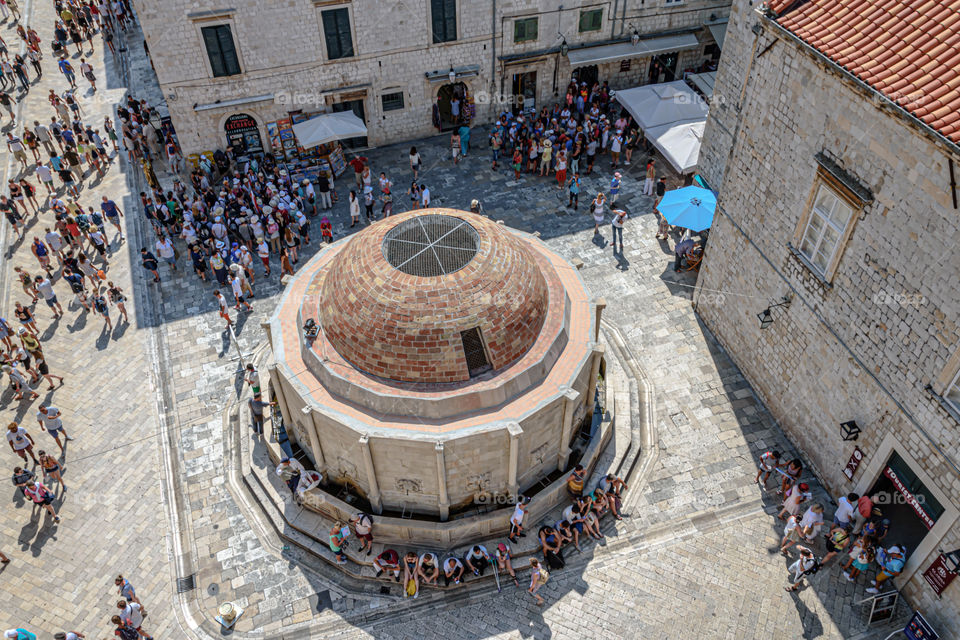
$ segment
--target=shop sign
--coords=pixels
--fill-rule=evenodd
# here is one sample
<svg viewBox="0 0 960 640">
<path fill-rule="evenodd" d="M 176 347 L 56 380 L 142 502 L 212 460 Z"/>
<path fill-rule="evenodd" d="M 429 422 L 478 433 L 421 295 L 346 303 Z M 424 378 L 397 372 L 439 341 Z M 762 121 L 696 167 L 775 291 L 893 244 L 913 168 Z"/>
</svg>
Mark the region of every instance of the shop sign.
<svg viewBox="0 0 960 640">
<path fill-rule="evenodd" d="M 894 485 L 904 498 L 907 504 L 909 504 L 920 518 L 929 530 L 934 526 L 935 522 L 925 511 L 920 501 L 907 488 L 891 468 L 887 467 L 884 471 L 884 475 L 892 481 Z"/>
<path fill-rule="evenodd" d="M 246 114 L 240 114 L 231 116 L 227 119 L 224 125 L 225 132 L 246 131 L 252 129 L 257 130 L 257 124 L 254 118 Z"/>
<path fill-rule="evenodd" d="M 904 635 L 910 640 L 939 640 L 940 636 L 938 634 L 925 619 L 919 611 L 916 611 L 903 631 Z"/>
<path fill-rule="evenodd" d="M 923 574 L 924 577 L 928 583 L 934 590 L 938 598 L 957 576 L 956 573 L 947 568 L 944 555 L 940 554 L 937 558 Z"/>
<path fill-rule="evenodd" d="M 846 466 L 843 471 L 844 475 L 851 481 L 863 458 L 863 452 L 856 446 Z"/>
</svg>

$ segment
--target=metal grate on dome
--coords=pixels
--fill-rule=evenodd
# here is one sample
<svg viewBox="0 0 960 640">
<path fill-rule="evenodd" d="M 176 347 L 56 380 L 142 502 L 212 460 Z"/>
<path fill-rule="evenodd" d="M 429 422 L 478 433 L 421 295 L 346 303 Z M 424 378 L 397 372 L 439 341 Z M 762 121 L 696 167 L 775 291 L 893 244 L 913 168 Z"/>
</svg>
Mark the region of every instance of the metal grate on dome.
<svg viewBox="0 0 960 640">
<path fill-rule="evenodd" d="M 428 214 L 406 220 L 387 232 L 382 245 L 383 254 L 389 264 L 406 274 L 423 277 L 433 277 L 450 274 L 463 268 L 473 259 L 479 248 L 479 234 L 469 223 L 453 216 L 438 214 Z"/>
</svg>

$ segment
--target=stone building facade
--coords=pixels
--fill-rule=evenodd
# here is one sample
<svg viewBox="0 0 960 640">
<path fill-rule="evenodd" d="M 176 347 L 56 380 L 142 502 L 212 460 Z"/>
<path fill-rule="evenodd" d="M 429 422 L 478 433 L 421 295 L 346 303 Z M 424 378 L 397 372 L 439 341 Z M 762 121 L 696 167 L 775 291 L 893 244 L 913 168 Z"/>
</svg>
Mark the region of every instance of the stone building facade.
<svg viewBox="0 0 960 640">
<path fill-rule="evenodd" d="M 134 0 L 154 66 L 185 154 L 226 147 L 226 128 L 237 122 L 254 126 L 267 147 L 267 125 L 297 112 L 314 113 L 349 109 L 362 116 L 368 129 L 367 144 L 376 145 L 433 135 L 432 108 L 439 97 L 446 110 L 451 92 L 465 89 L 475 102 L 476 122 L 483 123 L 516 104 L 538 107 L 561 98 L 574 70 L 585 79 L 607 80 L 614 89 L 666 80 L 718 57 L 729 0 L 579 0 L 562 6 L 546 0 L 471 2 L 464 0 L 293 0 L 284 3 L 244 1 L 226 3 L 192 0 L 173 0 L 163 3 Z M 610 50 L 611 45 L 630 43 L 636 31 L 635 50 Z"/>
<path fill-rule="evenodd" d="M 922 609 L 943 637 L 960 636 L 960 586 L 953 584 L 939 598 L 922 575 L 941 555 L 960 548 L 960 381 L 960 252 L 960 220 L 954 176 L 960 161 L 960 131 L 954 124 L 960 92 L 938 90 L 958 75 L 957 66 L 939 55 L 938 42 L 960 42 L 959 22 L 923 16 L 934 24 L 910 20 L 933 39 L 915 59 L 928 75 L 897 78 L 898 70 L 914 71 L 896 61 L 898 37 L 875 49 L 895 56 L 868 60 L 871 36 L 850 50 L 833 35 L 820 37 L 818 21 L 832 20 L 831 12 L 814 14 L 819 0 L 754 7 L 741 0 L 733 8 L 701 151 L 701 175 L 719 195 L 719 205 L 693 299 L 699 315 L 739 365 L 776 418 L 804 452 L 810 465 L 835 496 L 873 491 L 884 496 L 881 507 L 893 523 L 887 542 L 907 545 L 907 567 L 895 582 L 914 607 Z M 759 315 L 769 308 L 771 324 L 761 329 Z M 923 48 L 926 37 L 899 35 Z M 851 70 L 862 64 L 871 69 L 858 78 Z M 848 14 L 845 24 L 864 26 Z"/>
</svg>

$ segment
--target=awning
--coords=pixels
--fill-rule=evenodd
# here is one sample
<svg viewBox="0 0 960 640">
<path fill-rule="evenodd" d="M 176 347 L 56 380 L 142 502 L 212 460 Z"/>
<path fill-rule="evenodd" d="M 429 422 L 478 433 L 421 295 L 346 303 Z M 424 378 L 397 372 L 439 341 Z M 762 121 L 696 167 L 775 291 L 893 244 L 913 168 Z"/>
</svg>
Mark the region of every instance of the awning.
<svg viewBox="0 0 960 640">
<path fill-rule="evenodd" d="M 661 153 L 679 173 L 686 174 L 696 169 L 705 125 L 705 119 L 700 121 L 683 123 L 674 123 L 652 128 L 645 132 L 646 137 Z"/>
<path fill-rule="evenodd" d="M 622 104 L 645 132 L 649 128 L 677 122 L 706 121 L 708 109 L 703 98 L 684 82 L 680 80 L 671 82 L 642 86 L 615 92 L 615 99 Z"/>
<path fill-rule="evenodd" d="M 270 101 L 274 101 L 274 94 L 265 94 L 257 96 L 246 97 L 224 100 L 219 100 L 212 103 L 198 104 L 193 107 L 194 111 L 201 111 L 239 106 L 259 102 Z"/>
<path fill-rule="evenodd" d="M 628 42 L 572 50 L 568 51 L 568 60 L 572 67 L 594 64 L 632 58 L 648 57 L 661 53 L 697 48 L 699 43 L 695 35 L 691 33 L 640 39 L 636 46 Z"/>
<path fill-rule="evenodd" d="M 691 83 L 697 89 L 709 100 L 712 98 L 716 76 L 716 71 L 692 74 L 687 75 L 685 79 Z"/>
<path fill-rule="evenodd" d="M 705 25 L 718 45 L 722 49 L 724 42 L 725 34 L 728 23 L 726 19 L 722 21 L 713 22 Z"/>
<path fill-rule="evenodd" d="M 362 120 L 353 113 L 348 111 L 320 115 L 293 125 L 294 133 L 300 146 L 304 148 L 309 148 L 335 140 L 366 136 L 368 131 Z"/>
</svg>

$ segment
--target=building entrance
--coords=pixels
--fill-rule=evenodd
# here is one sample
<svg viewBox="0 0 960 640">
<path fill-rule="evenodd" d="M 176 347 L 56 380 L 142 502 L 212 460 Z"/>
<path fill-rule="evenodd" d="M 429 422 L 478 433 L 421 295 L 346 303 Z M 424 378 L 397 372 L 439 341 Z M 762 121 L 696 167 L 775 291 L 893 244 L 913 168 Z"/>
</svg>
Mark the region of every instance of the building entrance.
<svg viewBox="0 0 960 640">
<path fill-rule="evenodd" d="M 907 555 L 919 545 L 944 511 L 943 507 L 898 454 L 894 452 L 868 494 L 874 498 L 875 506 L 882 511 L 882 517 L 890 521 L 889 533 L 881 544 L 887 548 L 894 545 L 906 546 Z"/>
</svg>

